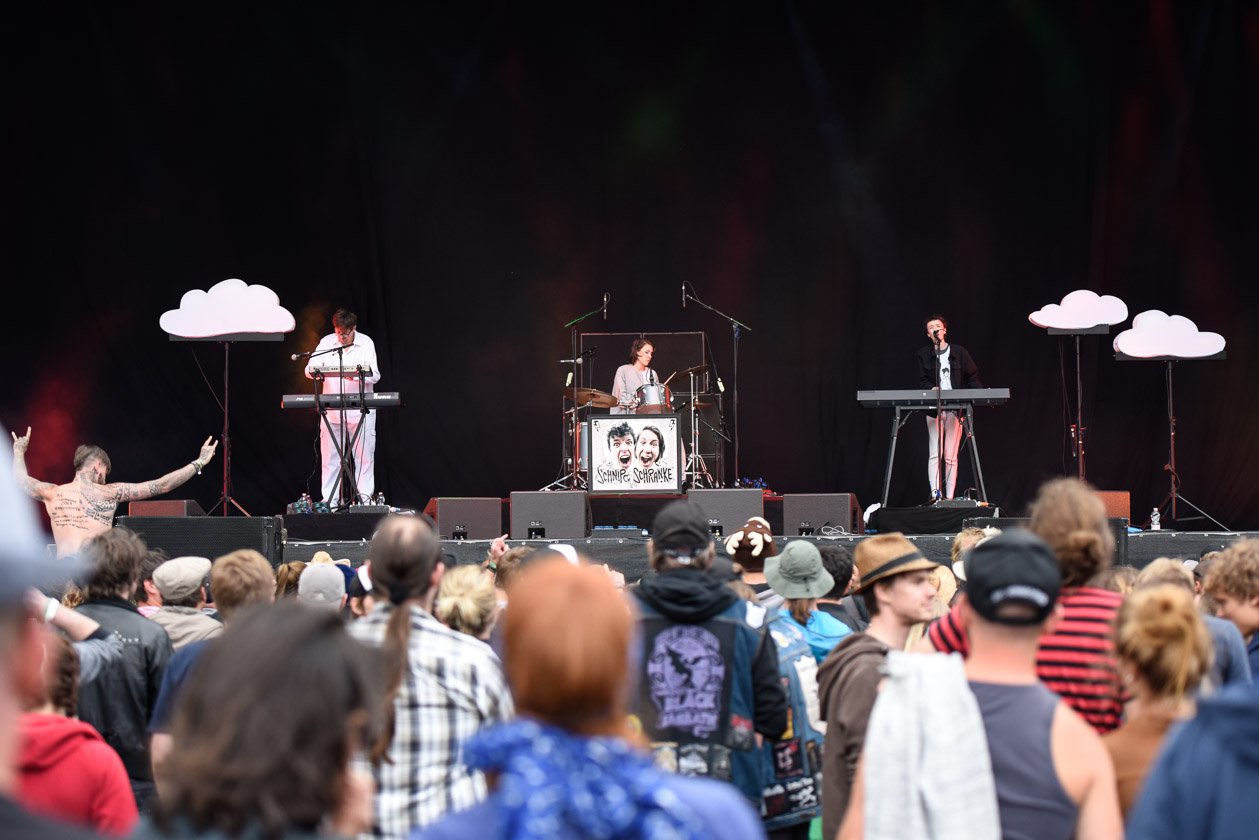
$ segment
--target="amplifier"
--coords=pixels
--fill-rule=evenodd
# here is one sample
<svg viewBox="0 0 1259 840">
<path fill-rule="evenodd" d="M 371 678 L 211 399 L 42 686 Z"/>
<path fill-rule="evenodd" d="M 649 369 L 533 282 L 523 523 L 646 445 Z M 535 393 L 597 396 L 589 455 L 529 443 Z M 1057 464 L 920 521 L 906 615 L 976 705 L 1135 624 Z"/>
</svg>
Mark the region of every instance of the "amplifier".
<svg viewBox="0 0 1259 840">
<path fill-rule="evenodd" d="M 764 517 L 764 497 L 761 489 L 691 489 L 687 494 L 688 499 L 697 503 L 707 515 L 709 520 L 709 529 L 715 538 L 720 539 L 741 528 L 750 517 Z"/>
<path fill-rule="evenodd" d="M 185 499 L 181 500 L 150 500 L 130 502 L 128 506 L 128 515 L 134 517 L 142 517 L 146 516 L 163 517 L 204 516 L 205 512 L 195 500 Z"/>
<path fill-rule="evenodd" d="M 1117 564 L 1126 564 L 1128 555 L 1128 533 L 1129 519 L 1121 517 L 1112 517 L 1107 520 L 1115 540 L 1115 551 L 1112 563 Z M 1018 527 L 1027 529 L 1031 522 L 1030 518 L 1016 517 L 1002 517 L 998 518 L 984 517 L 967 518 L 963 522 L 963 527 L 995 527 L 1002 530 Z"/>
<path fill-rule="evenodd" d="M 213 559 L 239 549 L 246 548 L 257 550 L 275 567 L 283 562 L 283 547 L 286 537 L 281 516 L 263 517 L 198 517 L 125 516 L 117 518 L 116 524 L 136 532 L 150 548 L 162 549 L 172 557 L 192 555 Z"/>
</svg>

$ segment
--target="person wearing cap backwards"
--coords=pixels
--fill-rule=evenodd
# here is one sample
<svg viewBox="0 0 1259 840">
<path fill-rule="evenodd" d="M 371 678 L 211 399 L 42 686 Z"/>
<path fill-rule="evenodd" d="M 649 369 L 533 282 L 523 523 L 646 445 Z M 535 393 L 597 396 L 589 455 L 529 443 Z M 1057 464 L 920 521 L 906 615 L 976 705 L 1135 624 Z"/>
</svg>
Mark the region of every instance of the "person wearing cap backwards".
<svg viewBox="0 0 1259 840">
<path fill-rule="evenodd" d="M 205 581 L 211 570 L 211 560 L 203 557 L 185 556 L 170 559 L 154 570 L 153 580 L 162 598 L 162 606 L 149 617 L 167 632 L 174 650 L 178 650 L 189 643 L 222 635 L 223 623 L 201 611 L 206 603 Z"/>
<path fill-rule="evenodd" d="M 1062 578 L 1057 558 L 1047 543 L 1031 533 L 1014 529 L 985 541 L 972 549 L 966 561 L 967 587 L 962 600 L 961 617 L 972 646 L 964 668 L 984 722 L 995 781 L 1002 833 L 1005 838 L 1120 838 L 1123 832 L 1112 763 L 1098 733 L 1038 679 L 1037 653 L 1042 635 L 1051 632 L 1063 615 L 1057 600 Z"/>
<path fill-rule="evenodd" d="M 897 532 L 868 537 L 857 546 L 854 559 L 860 582 L 858 593 L 871 617 L 867 630 L 843 637 L 819 667 L 819 697 L 823 719 L 827 724 L 823 759 L 823 834 L 835 838 L 848 807 L 850 789 L 865 739 L 867 725 L 882 676 L 881 670 L 888 651 L 903 649 L 913 624 L 931 620 L 935 591 L 929 573 L 938 565 L 924 556 L 909 540 Z"/>
<path fill-rule="evenodd" d="M 648 546 L 650 568 L 658 574 L 647 577 L 634 590 L 640 612 L 638 623 L 642 641 L 635 694 L 630 709 L 652 747 L 657 766 L 685 775 L 715 778 L 733 782 L 753 804 L 761 805 L 763 784 L 756 735 L 776 740 L 788 726 L 788 700 L 780 682 L 777 652 L 766 631 L 766 609 L 737 597 L 719 577 L 708 573 L 716 552 L 707 526 L 708 517 L 699 505 L 686 499 L 667 504 L 655 517 Z"/>
</svg>

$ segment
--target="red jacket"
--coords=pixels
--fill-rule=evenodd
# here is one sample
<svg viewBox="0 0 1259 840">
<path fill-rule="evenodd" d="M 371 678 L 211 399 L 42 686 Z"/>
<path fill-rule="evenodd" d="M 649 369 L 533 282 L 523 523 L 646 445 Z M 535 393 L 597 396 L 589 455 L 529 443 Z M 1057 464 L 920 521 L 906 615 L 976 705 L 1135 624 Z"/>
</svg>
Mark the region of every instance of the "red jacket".
<svg viewBox="0 0 1259 840">
<path fill-rule="evenodd" d="M 133 830 L 138 820 L 137 808 L 126 772 L 119 756 L 90 725 L 60 715 L 24 713 L 21 722 L 22 746 L 19 766 L 20 776 L 18 800 L 34 812 L 92 828 L 101 833 L 114 836 L 125 836 Z"/>
</svg>

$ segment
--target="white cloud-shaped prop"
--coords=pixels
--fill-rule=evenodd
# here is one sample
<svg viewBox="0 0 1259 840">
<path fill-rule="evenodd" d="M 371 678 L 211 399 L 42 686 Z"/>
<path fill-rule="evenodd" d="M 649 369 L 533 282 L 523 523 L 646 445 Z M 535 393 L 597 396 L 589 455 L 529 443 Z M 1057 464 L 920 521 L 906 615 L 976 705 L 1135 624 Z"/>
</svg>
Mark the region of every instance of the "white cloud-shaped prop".
<svg viewBox="0 0 1259 840">
<path fill-rule="evenodd" d="M 1113 345 L 1116 351 L 1131 356 L 1142 358 L 1166 356 L 1181 358 L 1200 358 L 1222 352 L 1225 348 L 1225 339 L 1218 333 L 1199 331 L 1194 322 L 1180 315 L 1170 315 L 1158 310 L 1148 310 L 1137 315 L 1133 320 L 1133 327 L 1116 335 Z"/>
<path fill-rule="evenodd" d="M 192 289 L 182 296 L 179 308 L 164 312 L 160 319 L 160 327 L 169 334 L 183 338 L 205 338 L 246 333 L 275 334 L 291 332 L 296 326 L 293 314 L 280 305 L 278 295 L 268 287 L 257 284 L 247 284 L 241 279 L 227 279 L 216 284 L 207 291 Z"/>
<path fill-rule="evenodd" d="M 1049 304 L 1028 315 L 1030 323 L 1043 328 L 1070 329 L 1085 329 L 1105 324 L 1113 325 L 1121 323 L 1128 318 L 1127 305 L 1117 297 L 1109 295 L 1100 296 L 1089 290 L 1075 290 L 1066 295 L 1059 304 Z"/>
</svg>

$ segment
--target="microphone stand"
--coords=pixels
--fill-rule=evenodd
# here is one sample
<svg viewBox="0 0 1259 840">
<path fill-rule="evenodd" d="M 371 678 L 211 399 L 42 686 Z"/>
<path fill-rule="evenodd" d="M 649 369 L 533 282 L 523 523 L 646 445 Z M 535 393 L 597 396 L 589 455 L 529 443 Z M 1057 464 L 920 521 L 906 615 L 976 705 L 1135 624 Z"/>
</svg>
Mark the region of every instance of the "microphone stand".
<svg viewBox="0 0 1259 840">
<path fill-rule="evenodd" d="M 937 430 L 937 486 L 938 498 L 933 498 L 932 503 L 944 499 L 944 482 L 945 464 L 944 460 L 945 444 L 944 438 L 946 425 L 943 419 L 943 398 L 941 360 L 939 349 L 941 341 L 933 335 L 934 378 L 936 384 L 937 406 L 936 420 Z"/>
<path fill-rule="evenodd" d="M 734 486 L 738 486 L 739 476 L 739 448 L 738 397 L 738 354 L 740 334 L 744 330 L 750 332 L 751 328 L 745 324 L 698 299 L 695 295 L 683 288 L 684 298 L 692 301 L 728 321 L 732 327 L 733 347 L 733 395 L 732 399 L 734 451 Z"/>
<path fill-rule="evenodd" d="M 579 466 L 580 450 L 580 439 L 577 426 L 577 404 L 575 398 L 571 416 L 567 423 L 566 433 L 571 438 L 572 444 L 571 456 L 567 451 L 567 443 L 563 448 L 565 458 L 571 457 L 571 468 L 567 477 L 567 483 L 570 489 L 582 489 L 583 482 L 581 478 Z M 567 322 L 563 327 L 571 329 L 571 351 L 570 355 L 572 372 L 570 377 L 571 387 L 575 388 L 580 387 L 580 373 L 578 369 L 578 359 L 585 357 L 578 355 L 577 344 L 577 324 L 597 313 L 606 311 L 606 299 L 600 306 Z M 568 411 L 564 410 L 562 416 L 568 415 Z M 562 483 L 563 479 L 554 483 Z"/>
<path fill-rule="evenodd" d="M 339 476 L 337 484 L 338 510 L 351 506 L 345 503 L 348 494 L 354 501 L 358 500 L 357 482 L 349 467 L 349 457 L 348 450 L 351 442 L 346 438 L 346 414 L 347 408 L 343 377 L 339 385 L 338 411 L 340 422 L 340 439 L 338 440 L 327 417 L 327 407 L 320 398 L 322 394 L 321 384 L 326 378 L 322 372 L 315 370 L 312 375 L 316 383 L 316 404 L 331 440 L 338 453 L 339 467 Z M 345 346 L 338 344 L 331 348 L 321 351 L 303 354 L 309 359 L 335 352 L 338 356 L 337 363 L 338 370 L 344 373 L 344 356 Z M 361 365 L 358 367 L 362 416 L 367 414 L 364 392 L 365 388 Z M 355 432 L 361 431 L 362 418 L 360 418 L 360 429 Z"/>
</svg>

